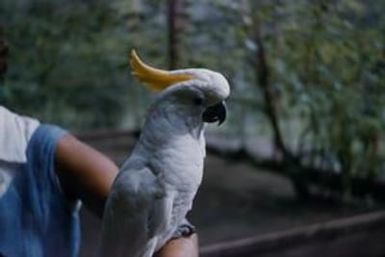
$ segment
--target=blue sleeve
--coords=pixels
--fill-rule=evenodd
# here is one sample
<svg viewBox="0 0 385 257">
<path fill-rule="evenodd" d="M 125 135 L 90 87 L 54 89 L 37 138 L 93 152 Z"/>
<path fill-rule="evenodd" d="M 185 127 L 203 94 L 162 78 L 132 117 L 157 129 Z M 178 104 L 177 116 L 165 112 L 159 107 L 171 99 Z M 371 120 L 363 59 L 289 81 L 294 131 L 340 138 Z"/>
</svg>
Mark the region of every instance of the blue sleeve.
<svg viewBox="0 0 385 257">
<path fill-rule="evenodd" d="M 5 232 L 0 234 L 0 253 L 8 257 L 19 257 L 23 256 L 34 257 L 54 256 L 61 257 L 73 257 L 77 256 L 80 240 L 80 234 L 78 208 L 74 208 L 74 205 L 70 205 L 68 201 L 61 191 L 56 174 L 55 167 L 55 154 L 57 143 L 67 132 L 58 127 L 50 125 L 40 125 L 34 133 L 31 138 L 27 148 L 27 163 L 21 166 L 17 176 L 14 179 L 5 196 L 0 199 L 0 207 L 5 206 L 11 206 L 10 210 L 0 215 L 0 226 L 5 227 Z"/>
<path fill-rule="evenodd" d="M 32 195 L 31 199 L 33 202 L 34 213 L 39 216 L 38 219 L 43 224 L 39 224 L 43 227 L 47 227 L 46 223 L 50 214 L 50 206 L 53 195 L 60 197 L 63 197 L 59 189 L 56 176 L 55 165 L 55 152 L 57 143 L 67 132 L 58 127 L 50 125 L 41 125 L 34 133 L 29 142 L 26 154 L 27 154 L 27 171 L 28 180 L 34 183 L 34 187 L 29 188 Z"/>
</svg>

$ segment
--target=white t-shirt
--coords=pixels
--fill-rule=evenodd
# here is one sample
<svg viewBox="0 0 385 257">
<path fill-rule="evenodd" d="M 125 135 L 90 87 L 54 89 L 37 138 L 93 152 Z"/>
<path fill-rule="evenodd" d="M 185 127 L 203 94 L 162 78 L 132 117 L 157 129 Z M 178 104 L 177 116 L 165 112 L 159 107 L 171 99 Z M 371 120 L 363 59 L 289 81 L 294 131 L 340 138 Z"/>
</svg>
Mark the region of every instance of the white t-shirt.
<svg viewBox="0 0 385 257">
<path fill-rule="evenodd" d="M 32 135 L 39 125 L 39 122 L 35 119 L 30 118 L 18 115 L 1 106 L 0 107 L 0 198 L 8 187 L 14 176 L 14 173 L 18 165 L 26 162 L 26 149 L 29 141 Z"/>
</svg>

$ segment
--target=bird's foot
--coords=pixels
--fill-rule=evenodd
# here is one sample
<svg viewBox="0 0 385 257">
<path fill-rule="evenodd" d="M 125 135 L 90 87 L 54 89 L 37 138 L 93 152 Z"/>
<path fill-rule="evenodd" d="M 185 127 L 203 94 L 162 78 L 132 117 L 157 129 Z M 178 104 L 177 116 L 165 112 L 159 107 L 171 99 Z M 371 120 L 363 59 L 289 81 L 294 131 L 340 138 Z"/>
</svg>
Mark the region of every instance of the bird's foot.
<svg viewBox="0 0 385 257">
<path fill-rule="evenodd" d="M 196 233 L 196 228 L 191 223 L 187 222 L 188 223 L 184 223 L 179 226 L 178 227 L 174 233 L 173 237 L 172 238 L 174 239 L 182 237 L 188 237 L 195 233 Z"/>
</svg>

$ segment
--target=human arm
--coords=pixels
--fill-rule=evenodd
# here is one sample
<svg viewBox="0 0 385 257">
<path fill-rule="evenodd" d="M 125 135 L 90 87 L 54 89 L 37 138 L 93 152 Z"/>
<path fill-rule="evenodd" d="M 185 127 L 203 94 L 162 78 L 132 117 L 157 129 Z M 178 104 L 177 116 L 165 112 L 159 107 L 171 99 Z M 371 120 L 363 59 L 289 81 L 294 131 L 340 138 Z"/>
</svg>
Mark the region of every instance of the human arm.
<svg viewBox="0 0 385 257">
<path fill-rule="evenodd" d="M 88 208 L 101 218 L 103 214 L 104 205 L 111 187 L 114 179 L 118 172 L 118 168 L 111 160 L 101 153 L 87 145 L 70 135 L 65 135 L 58 143 L 56 151 L 56 164 L 58 177 L 62 188 L 66 196 L 71 199 L 81 199 Z M 197 235 L 194 234 L 189 237 L 175 239 L 168 242 L 159 252 L 156 257 L 198 257 Z"/>
<path fill-rule="evenodd" d="M 118 168 L 111 160 L 101 153 L 89 146 L 83 143 L 71 135 L 67 135 L 59 140 L 56 151 L 56 171 L 64 194 L 70 199 L 81 199 L 84 204 L 94 213 L 101 218 L 103 214 L 104 205 L 111 187 L 114 179 L 118 172 Z"/>
<path fill-rule="evenodd" d="M 198 249 L 198 237 L 195 233 L 188 237 L 182 237 L 169 241 L 166 245 L 161 248 L 159 252 L 154 256 L 157 257 L 197 257 L 199 256 Z"/>
</svg>

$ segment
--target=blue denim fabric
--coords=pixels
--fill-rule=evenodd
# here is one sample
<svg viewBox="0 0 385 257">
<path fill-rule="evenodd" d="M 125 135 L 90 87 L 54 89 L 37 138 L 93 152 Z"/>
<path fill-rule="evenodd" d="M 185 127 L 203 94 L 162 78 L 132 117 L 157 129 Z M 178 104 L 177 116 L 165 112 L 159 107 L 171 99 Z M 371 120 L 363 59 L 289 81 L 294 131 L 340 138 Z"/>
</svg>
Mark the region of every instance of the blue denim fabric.
<svg viewBox="0 0 385 257">
<path fill-rule="evenodd" d="M 34 133 L 27 147 L 27 163 L 17 166 L 19 170 L 7 191 L 0 199 L 0 256 L 11 257 L 77 257 L 80 241 L 80 232 L 78 208 L 74 208 L 61 192 L 55 173 L 55 151 L 57 142 L 66 132 L 58 127 L 50 125 L 41 125 Z"/>
</svg>

